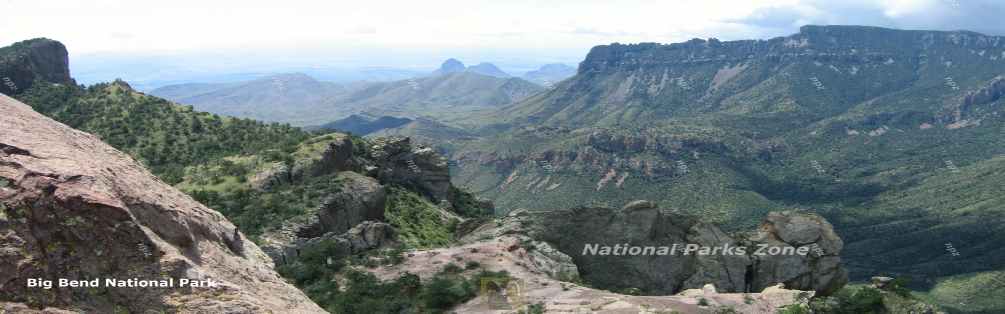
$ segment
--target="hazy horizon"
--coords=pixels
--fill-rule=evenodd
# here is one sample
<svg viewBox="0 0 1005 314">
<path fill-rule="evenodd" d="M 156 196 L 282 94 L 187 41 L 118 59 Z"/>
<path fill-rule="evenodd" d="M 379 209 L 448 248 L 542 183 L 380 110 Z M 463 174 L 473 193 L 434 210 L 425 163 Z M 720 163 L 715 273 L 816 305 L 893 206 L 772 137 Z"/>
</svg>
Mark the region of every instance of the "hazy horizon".
<svg viewBox="0 0 1005 314">
<path fill-rule="evenodd" d="M 615 43 L 680 42 L 695 38 L 717 38 L 721 40 L 764 39 L 798 33 L 798 27 L 809 24 L 875 26 L 906 29 L 947 30 L 970 30 L 992 35 L 1004 33 L 1005 25 L 981 23 L 1004 11 L 1005 4 L 988 1 L 925 0 L 845 1 L 839 3 L 811 0 L 621 2 L 616 4 L 599 1 L 554 1 L 546 4 L 529 1 L 497 2 L 440 1 L 413 3 L 388 1 L 348 2 L 249 3 L 234 1 L 183 1 L 164 2 L 109 0 L 75 3 L 47 1 L 0 0 L 0 11 L 19 12 L 0 21 L 0 46 L 40 36 L 63 42 L 69 50 L 72 70 L 83 84 L 120 78 L 146 85 L 166 81 L 197 81 L 204 75 L 264 74 L 290 72 L 321 72 L 324 80 L 347 81 L 370 78 L 361 68 L 383 68 L 398 71 L 387 78 L 398 78 L 429 71 L 448 58 L 457 58 L 469 65 L 487 61 L 516 76 L 547 63 L 561 63 L 576 66 L 593 46 Z"/>
</svg>

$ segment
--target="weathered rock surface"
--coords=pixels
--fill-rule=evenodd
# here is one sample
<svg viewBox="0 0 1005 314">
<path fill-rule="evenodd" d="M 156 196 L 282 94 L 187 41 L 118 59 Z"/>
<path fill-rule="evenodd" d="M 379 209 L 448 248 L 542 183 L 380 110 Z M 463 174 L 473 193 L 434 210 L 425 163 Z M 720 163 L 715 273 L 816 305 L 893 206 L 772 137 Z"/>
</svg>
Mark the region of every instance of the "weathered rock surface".
<svg viewBox="0 0 1005 314">
<path fill-rule="evenodd" d="M 329 232 L 316 236 L 308 237 L 303 233 L 310 228 L 315 228 L 318 224 L 288 222 L 279 230 L 275 230 L 262 236 L 262 248 L 273 260 L 278 265 L 292 263 L 303 251 L 324 243 L 328 245 L 334 244 L 335 251 L 329 258 L 334 261 L 368 250 L 387 246 L 397 243 L 397 232 L 390 224 L 372 221 L 365 221 L 340 234 Z"/>
<path fill-rule="evenodd" d="M 0 301 L 10 302 L 3 307 L 28 306 L 35 309 L 49 307 L 108 314 L 122 309 L 130 312 L 243 313 L 321 313 L 325 312 L 276 274 L 268 257 L 221 215 L 159 180 L 128 156 L 103 143 L 95 136 L 77 131 L 34 112 L 30 107 L 5 96 L 0 96 L 0 189 Z M 46 289 L 27 287 L 27 278 L 59 279 L 134 278 L 155 280 L 173 278 L 212 279 L 220 283 L 217 287 L 197 288 L 127 288 L 101 287 L 92 289 L 61 287 Z"/>
<path fill-rule="evenodd" d="M 847 273 L 840 263 L 840 252 L 843 247 L 843 243 L 826 220 L 820 216 L 787 211 L 769 213 L 761 225 L 756 235 L 749 244 L 753 246 L 764 245 L 771 247 L 806 247 L 810 249 L 809 254 L 754 255 L 751 279 L 749 283 L 752 289 L 758 289 L 779 283 L 784 283 L 786 287 L 804 290 L 814 290 L 821 294 L 828 295 L 838 290 L 848 282 Z"/>
<path fill-rule="evenodd" d="M 434 200 L 449 199 L 450 177 L 447 159 L 437 153 L 431 148 L 412 145 L 409 138 L 393 137 L 376 139 L 370 149 L 370 155 L 378 166 L 376 175 L 382 182 L 414 187 L 421 191 L 428 197 Z"/>
<path fill-rule="evenodd" d="M 340 172 L 335 181 L 341 182 L 341 190 L 325 198 L 318 211 L 319 218 L 325 232 L 340 234 L 347 231 L 354 226 L 366 220 L 380 221 L 384 219 L 384 215 L 386 196 L 385 188 L 375 179 L 352 172 Z"/>
<path fill-rule="evenodd" d="M 513 313 L 522 305 L 542 303 L 546 313 L 688 313 L 746 313 L 775 314 L 783 306 L 806 303 L 806 297 L 812 296 L 813 292 L 783 289 L 779 287 L 769 287 L 758 293 L 735 293 L 717 292 L 715 287 L 709 284 L 707 289 L 696 289 L 677 295 L 655 296 L 633 296 L 582 286 L 578 284 L 555 278 L 547 267 L 543 268 L 535 259 L 542 247 L 531 243 L 522 235 L 510 234 L 495 238 L 469 239 L 469 243 L 452 247 L 409 252 L 403 263 L 391 266 L 383 265 L 373 269 L 358 268 L 373 273 L 382 280 L 393 280 L 405 273 L 414 274 L 427 281 L 450 263 L 462 265 L 473 262 L 481 266 L 476 269 L 465 270 L 464 275 L 471 276 L 483 270 L 508 271 L 517 292 L 508 298 L 492 299 L 490 290 L 450 311 L 458 313 Z M 497 234 L 495 229 L 504 225 L 487 224 L 479 231 L 482 236 Z"/>
<path fill-rule="evenodd" d="M 278 185 L 290 183 L 292 180 L 289 167 L 280 162 L 274 162 L 266 167 L 262 170 L 252 175 L 249 182 L 254 189 L 261 191 L 267 191 Z"/>
<path fill-rule="evenodd" d="M 770 213 L 759 230 L 751 236 L 737 239 L 714 226 L 699 221 L 693 217 L 667 210 L 637 206 L 626 206 L 629 210 L 606 208 L 577 208 L 570 210 L 539 212 L 516 210 L 496 224 L 487 224 L 466 235 L 463 243 L 507 235 L 526 236 L 549 243 L 573 260 L 581 276 L 598 287 L 617 290 L 636 288 L 651 294 L 670 294 L 711 284 L 726 292 L 757 292 L 780 283 L 789 289 L 812 290 L 822 294 L 832 293 L 847 283 L 847 276 L 840 264 L 839 254 L 843 245 L 830 224 L 817 215 L 792 212 Z M 632 254 L 621 248 L 628 247 L 670 247 L 668 254 Z M 693 251 L 686 255 L 682 250 L 689 244 L 713 249 L 721 248 L 719 252 L 705 253 Z M 789 253 L 759 255 L 758 248 L 788 248 Z M 604 254 L 601 247 L 614 248 Z M 805 254 L 793 251 L 800 247 Z"/>
<path fill-rule="evenodd" d="M 266 232 L 261 238 L 264 250 L 276 264 L 284 264 L 292 261 L 305 246 L 327 239 L 332 239 L 340 243 L 348 243 L 345 251 L 354 253 L 360 250 L 378 247 L 395 239 L 395 233 L 392 227 L 386 224 L 373 225 L 374 222 L 384 221 L 386 189 L 373 178 L 349 171 L 338 173 L 335 180 L 340 186 L 340 191 L 327 196 L 319 208 L 306 214 L 284 222 L 282 227 Z M 388 236 L 373 237 L 377 234 L 387 234 Z M 372 230 L 382 230 L 386 228 L 391 230 L 377 232 Z"/>
<path fill-rule="evenodd" d="M 349 135 L 338 133 L 331 133 L 320 137 L 312 139 L 301 145 L 300 149 L 294 153 L 295 160 L 292 169 L 290 170 L 292 179 L 296 180 L 306 177 L 318 176 L 331 173 L 342 171 L 352 170 L 354 153 L 352 142 Z"/>
</svg>

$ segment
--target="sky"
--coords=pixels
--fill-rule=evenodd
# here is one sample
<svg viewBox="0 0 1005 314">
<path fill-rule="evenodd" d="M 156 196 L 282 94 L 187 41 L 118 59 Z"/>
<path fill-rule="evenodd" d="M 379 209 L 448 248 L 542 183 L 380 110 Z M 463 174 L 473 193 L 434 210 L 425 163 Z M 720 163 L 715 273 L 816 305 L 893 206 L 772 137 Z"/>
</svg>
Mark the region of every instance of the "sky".
<svg viewBox="0 0 1005 314">
<path fill-rule="evenodd" d="M 965 29 L 991 34 L 1005 34 L 1005 23 L 999 22 L 1005 11 L 1005 1 L 981 0 L 731 0 L 633 0 L 611 1 L 578 0 L 436 1 L 341 1 L 176 0 L 164 1 L 126 0 L 0 0 L 0 46 L 38 36 L 59 40 L 67 46 L 73 60 L 84 60 L 83 69 L 120 59 L 143 65 L 144 60 L 186 62 L 194 67 L 238 68 L 265 63 L 290 67 L 317 64 L 353 66 L 430 67 L 448 57 L 459 57 L 467 63 L 495 62 L 504 68 L 526 67 L 534 63 L 561 62 L 575 65 L 593 46 L 615 42 L 679 42 L 694 38 L 717 38 L 722 40 L 763 39 L 795 33 L 804 24 L 852 24 L 914 29 L 956 30 Z"/>
</svg>

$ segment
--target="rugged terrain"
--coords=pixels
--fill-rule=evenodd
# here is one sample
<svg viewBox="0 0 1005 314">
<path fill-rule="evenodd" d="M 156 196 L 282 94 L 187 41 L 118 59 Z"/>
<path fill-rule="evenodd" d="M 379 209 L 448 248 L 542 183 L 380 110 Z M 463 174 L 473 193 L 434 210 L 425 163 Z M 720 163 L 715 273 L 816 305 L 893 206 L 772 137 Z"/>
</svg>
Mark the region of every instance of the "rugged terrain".
<svg viewBox="0 0 1005 314">
<path fill-rule="evenodd" d="M 809 207 L 831 221 L 847 245 L 843 255 L 853 280 L 865 280 L 879 272 L 914 278 L 913 289 L 938 291 L 933 297 L 953 308 L 971 291 L 993 296 L 1005 293 L 1005 286 L 985 279 L 1005 267 L 999 227 L 1002 205 L 996 186 L 1001 182 L 1003 145 L 1002 76 L 1005 71 L 1005 39 L 971 32 L 912 31 L 852 26 L 805 26 L 798 34 L 766 40 L 721 41 L 697 39 L 675 44 L 616 44 L 594 47 L 581 64 L 576 75 L 537 95 L 489 114 L 470 115 L 472 136 L 443 147 L 456 163 L 454 182 L 494 201 L 501 212 L 518 208 L 542 209 L 621 204 L 637 199 L 652 199 L 661 207 L 681 208 L 736 231 L 751 227 L 767 212 Z M 1002 305 L 989 300 L 978 307 L 972 303 L 958 311 L 992 311 Z"/>
<path fill-rule="evenodd" d="M 929 120 L 908 131 L 897 114 L 878 122 L 871 111 L 820 118 L 821 108 L 785 107 L 775 111 L 669 113 L 697 109 L 658 98 L 646 106 L 627 106 L 646 111 L 620 123 L 592 110 L 614 110 L 651 92 L 646 84 L 607 89 L 627 72 L 646 76 L 650 67 L 676 69 L 685 58 L 673 51 L 661 62 L 662 50 L 717 53 L 720 44 L 741 50 L 762 45 L 808 49 L 847 38 L 885 43 L 902 34 L 892 30 L 810 27 L 791 38 L 741 44 L 695 41 L 684 44 L 597 47 L 575 77 L 507 109 L 493 119 L 467 119 L 463 113 L 450 118 L 483 125 L 481 129 L 465 130 L 423 118 L 373 136 L 408 130 L 428 135 L 415 142 L 444 143 L 457 162 L 451 163 L 432 148 L 403 138 L 365 138 L 339 133 L 311 133 L 284 125 L 221 117 L 140 93 L 121 81 L 85 87 L 65 83 L 60 75 L 30 72 L 17 80 L 33 82 L 30 87 L 6 91 L 46 116 L 97 136 L 150 169 L 153 174 L 228 218 L 239 230 L 198 229 L 229 252 L 241 251 L 234 244 L 263 246 L 281 274 L 327 311 L 342 313 L 396 312 L 418 310 L 483 309 L 492 290 L 497 292 L 513 278 L 532 282 L 530 296 L 550 297 L 617 313 L 645 305 L 678 306 L 684 311 L 718 311 L 722 305 L 769 312 L 790 301 L 807 307 L 831 304 L 855 313 L 890 305 L 889 298 L 910 299 L 898 282 L 888 290 L 844 288 L 844 263 L 854 280 L 882 273 L 917 277 L 916 288 L 932 292 L 925 296 L 949 305 L 970 294 L 968 311 L 994 310 L 995 276 L 1000 247 L 995 245 L 995 195 L 1002 159 L 987 157 L 997 123 L 998 85 L 993 78 L 959 98 L 971 105 L 948 120 Z M 687 243 L 821 247 L 817 255 L 785 258 L 741 256 L 684 258 L 674 267 L 659 267 L 668 257 L 613 258 L 581 254 L 589 242 L 647 244 Z M 32 40 L 20 45 L 48 49 L 44 54 L 21 49 L 0 68 L 65 68 L 65 58 L 53 66 L 25 66 L 66 51 L 46 40 Z M 792 55 L 796 67 L 831 69 L 814 53 Z M 493 206 L 465 191 L 461 183 L 499 201 L 495 213 L 512 215 L 492 220 Z M 961 151 L 938 154 L 919 142 L 922 136 Z M 526 308 L 570 311 L 570 307 L 533 303 Z M 775 284 L 808 291 L 803 299 L 797 292 L 772 290 Z M 932 160 L 966 154 L 975 162 Z M 964 254 L 944 254 L 946 238 Z M 86 306 L 108 306 L 102 298 L 84 298 Z M 493 261 L 471 249 L 504 254 Z M 950 170 L 933 174 L 923 170 L 931 164 Z M 665 295 L 684 292 L 683 297 L 640 297 L 635 294 Z M 741 295 L 720 295 L 704 287 L 713 282 L 717 290 Z M 735 79 L 748 72 L 736 69 L 725 72 Z M 741 293 L 760 294 L 749 305 Z M 442 253 L 464 265 L 444 264 Z M 879 123 L 875 128 L 864 128 L 862 119 Z M 939 33 L 938 40 L 951 40 L 954 33 Z M 909 33 L 908 42 L 929 32 Z M 982 117 L 979 125 L 967 119 L 972 115 Z M 638 129 L 627 121 L 650 124 Z M 892 66 L 885 59 L 872 67 Z M 8 155 L 26 156 L 14 148 Z M 95 192 L 120 193 L 111 188 Z"/>
</svg>

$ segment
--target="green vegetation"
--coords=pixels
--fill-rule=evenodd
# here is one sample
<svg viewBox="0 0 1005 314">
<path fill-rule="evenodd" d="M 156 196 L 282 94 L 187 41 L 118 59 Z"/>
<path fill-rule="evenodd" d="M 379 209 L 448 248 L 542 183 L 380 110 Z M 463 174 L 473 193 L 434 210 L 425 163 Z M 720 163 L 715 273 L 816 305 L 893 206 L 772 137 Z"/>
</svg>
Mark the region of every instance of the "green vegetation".
<svg viewBox="0 0 1005 314">
<path fill-rule="evenodd" d="M 372 274 L 347 267 L 349 259 L 327 264 L 327 257 L 336 254 L 334 244 L 314 246 L 303 251 L 295 262 L 277 268 L 282 275 L 293 280 L 295 284 L 306 292 L 310 298 L 332 313 L 404 313 L 412 312 L 427 313 L 442 313 L 454 306 L 467 301 L 475 297 L 483 281 L 490 281 L 503 288 L 509 277 L 508 273 L 484 271 L 466 277 L 457 265 L 450 264 L 432 277 L 424 281 L 414 274 L 405 273 L 393 281 L 381 282 Z M 340 287 L 338 282 L 344 282 L 346 286 Z"/>
<path fill-rule="evenodd" d="M 338 174 L 328 174 L 303 178 L 295 182 L 286 182 L 273 184 L 266 190 L 255 188 L 250 181 L 252 177 L 261 172 L 276 168 L 292 168 L 294 161 L 288 156 L 272 151 L 261 152 L 261 155 L 227 157 L 184 168 L 182 179 L 176 186 L 203 204 L 220 212 L 237 225 L 246 234 L 254 239 L 264 231 L 278 226 L 285 221 L 312 213 L 319 207 L 325 196 L 340 191 L 344 184 Z"/>
<path fill-rule="evenodd" d="M 251 120 L 220 117 L 209 113 L 193 111 L 191 107 L 177 105 L 162 99 L 138 93 L 119 83 L 103 83 L 84 88 L 79 86 L 51 84 L 40 82 L 18 96 L 19 100 L 30 105 L 37 111 L 74 128 L 97 135 L 105 142 L 133 156 L 144 164 L 154 173 L 167 182 L 173 184 L 181 182 L 185 167 L 217 160 L 227 156 L 255 154 L 272 149 L 278 153 L 290 153 L 302 141 L 308 138 L 310 134 L 287 125 L 263 123 Z"/>
<path fill-rule="evenodd" d="M 389 187 L 385 213 L 386 220 L 391 224 L 396 227 L 399 232 L 399 239 L 408 246 L 416 248 L 442 247 L 452 243 L 454 230 L 458 221 L 454 218 L 450 217 L 448 212 L 438 207 L 416 193 L 400 187 Z"/>
<path fill-rule="evenodd" d="M 845 287 L 830 297 L 815 297 L 806 304 L 795 304 L 787 306 L 778 311 L 779 314 L 807 314 L 811 313 L 826 314 L 876 314 L 899 313 L 928 313 L 935 308 L 915 298 L 910 294 L 904 294 L 907 290 L 899 285 L 908 283 L 905 281 L 894 281 L 886 291 L 869 286 L 859 285 L 852 285 Z"/>
</svg>

